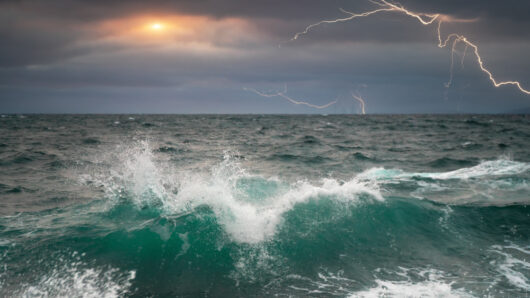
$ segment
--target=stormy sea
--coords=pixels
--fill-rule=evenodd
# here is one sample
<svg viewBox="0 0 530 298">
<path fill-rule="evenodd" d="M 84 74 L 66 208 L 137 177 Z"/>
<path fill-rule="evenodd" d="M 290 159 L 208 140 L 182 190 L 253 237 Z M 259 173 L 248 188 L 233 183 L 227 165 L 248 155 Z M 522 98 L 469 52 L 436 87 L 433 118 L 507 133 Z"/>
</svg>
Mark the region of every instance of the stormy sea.
<svg viewBox="0 0 530 298">
<path fill-rule="evenodd" d="M 502 115 L 430 115 L 303 115 L 299 116 L 239 115 L 2 115 L 0 119 L 0 297 L 401 297 L 527 297 L 530 291 L 530 116 Z"/>
</svg>

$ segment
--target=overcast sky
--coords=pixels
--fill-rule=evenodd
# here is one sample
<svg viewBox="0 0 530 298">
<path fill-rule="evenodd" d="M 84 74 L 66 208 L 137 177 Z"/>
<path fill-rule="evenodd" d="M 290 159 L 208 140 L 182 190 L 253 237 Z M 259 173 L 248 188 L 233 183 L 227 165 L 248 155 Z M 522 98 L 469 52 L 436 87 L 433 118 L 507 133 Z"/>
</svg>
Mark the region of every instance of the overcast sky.
<svg viewBox="0 0 530 298">
<path fill-rule="evenodd" d="M 101 0 L 86 1 L 46 0 L 26 1 L 0 0 L 0 113 L 360 113 L 360 104 L 351 97 L 352 91 L 366 99 L 366 113 L 482 113 L 530 111 L 530 97 L 513 86 L 494 87 L 479 66 L 472 50 L 468 49 L 463 60 L 464 44 L 456 46 L 452 86 L 446 88 L 451 62 L 451 47 L 438 48 L 437 23 L 425 27 L 415 19 L 397 12 L 380 13 L 348 22 L 318 26 L 296 40 L 290 41 L 294 34 L 315 22 L 348 16 L 338 9 L 361 13 L 379 8 L 368 0 L 181 0 L 123 1 Z M 530 1 L 452 0 L 402 0 L 403 6 L 415 12 L 438 13 L 457 21 L 442 23 L 442 35 L 459 32 L 477 45 L 485 65 L 497 79 L 519 81 L 524 89 L 530 89 Z M 286 85 L 288 97 L 320 106 L 337 99 L 336 103 L 322 110 L 294 104 L 282 97 L 264 97 L 243 88 L 252 88 L 265 93 L 282 92 Z"/>
</svg>

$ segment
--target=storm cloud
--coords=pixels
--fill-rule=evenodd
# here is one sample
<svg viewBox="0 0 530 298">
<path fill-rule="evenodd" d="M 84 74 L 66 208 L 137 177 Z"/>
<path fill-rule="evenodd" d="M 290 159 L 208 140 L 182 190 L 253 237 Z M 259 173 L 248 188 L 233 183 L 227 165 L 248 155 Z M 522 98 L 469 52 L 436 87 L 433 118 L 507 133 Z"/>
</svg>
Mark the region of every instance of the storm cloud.
<svg viewBox="0 0 530 298">
<path fill-rule="evenodd" d="M 373 113 L 395 113 L 510 112 L 530 108 L 530 97 L 508 87 L 494 88 L 479 68 L 470 51 L 460 66 L 463 45 L 457 49 L 454 83 L 448 90 L 443 84 L 448 80 L 450 50 L 437 48 L 436 25 L 422 26 L 413 19 L 398 13 L 384 13 L 346 23 L 322 25 L 296 41 L 289 41 L 293 35 L 312 23 L 344 16 L 339 8 L 362 13 L 375 8 L 369 1 L 275 1 L 210 0 L 194 1 L 53 1 L 0 1 L 0 112 L 190 113 L 309 113 L 322 111 L 293 105 L 279 98 L 263 98 L 242 89 L 247 86 L 273 92 L 288 86 L 290 95 L 319 105 L 338 97 L 340 103 L 324 112 L 348 113 L 357 111 L 356 103 L 347 95 L 354 90 L 362 92 L 367 102 L 367 111 Z M 527 57 L 530 50 L 530 2 L 512 1 L 430 1 L 411 0 L 400 2 L 411 10 L 429 13 L 441 13 L 456 18 L 474 21 L 442 24 L 443 34 L 455 32 L 464 34 L 479 45 L 487 66 L 502 80 L 517 79 L 525 86 L 530 86 L 530 63 Z M 174 24 L 175 30 L 163 36 L 150 36 L 138 30 L 144 23 L 158 20 Z"/>
</svg>

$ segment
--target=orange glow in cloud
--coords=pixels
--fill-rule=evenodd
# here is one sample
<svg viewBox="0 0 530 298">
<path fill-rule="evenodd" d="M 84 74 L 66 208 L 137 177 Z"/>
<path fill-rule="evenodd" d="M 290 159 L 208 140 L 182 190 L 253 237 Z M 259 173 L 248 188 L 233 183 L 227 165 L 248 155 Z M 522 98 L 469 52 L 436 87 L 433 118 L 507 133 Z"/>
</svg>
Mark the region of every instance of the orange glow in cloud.
<svg viewBox="0 0 530 298">
<path fill-rule="evenodd" d="M 118 19 L 108 20 L 97 25 L 95 30 L 99 31 L 106 41 L 139 45 L 146 44 L 168 46 L 172 44 L 180 45 L 187 44 L 192 44 L 196 46 L 203 45 L 221 45 L 225 46 L 236 45 L 242 41 L 248 42 L 256 39 L 256 33 L 257 29 L 249 22 L 243 19 L 235 18 L 213 19 L 205 16 L 183 15 L 158 15 L 154 16 L 150 15 L 141 15 Z"/>
</svg>

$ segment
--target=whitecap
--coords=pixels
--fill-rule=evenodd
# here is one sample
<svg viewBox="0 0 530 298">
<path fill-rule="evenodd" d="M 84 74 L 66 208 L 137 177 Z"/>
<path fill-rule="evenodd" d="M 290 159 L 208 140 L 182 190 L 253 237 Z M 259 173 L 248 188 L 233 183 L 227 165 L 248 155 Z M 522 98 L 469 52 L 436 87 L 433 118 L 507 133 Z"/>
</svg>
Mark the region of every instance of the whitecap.
<svg viewBox="0 0 530 298">
<path fill-rule="evenodd" d="M 392 190 L 399 191 L 399 185 L 403 184 L 409 186 L 416 185 L 415 189 L 404 195 L 416 198 L 431 200 L 447 204 L 464 204 L 493 205 L 525 204 L 529 203 L 527 194 L 530 188 L 528 177 L 530 169 L 530 163 L 515 161 L 503 158 L 496 160 L 484 161 L 475 166 L 458 169 L 453 171 L 433 173 L 425 172 L 407 172 L 399 169 L 371 168 L 359 174 L 356 179 L 376 181 L 383 188 Z"/>
</svg>

